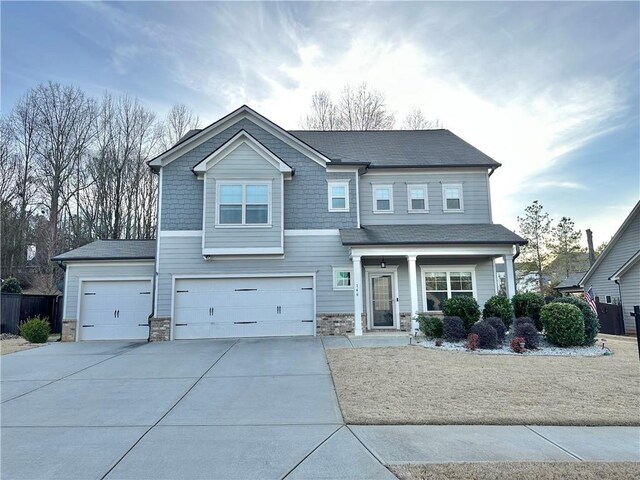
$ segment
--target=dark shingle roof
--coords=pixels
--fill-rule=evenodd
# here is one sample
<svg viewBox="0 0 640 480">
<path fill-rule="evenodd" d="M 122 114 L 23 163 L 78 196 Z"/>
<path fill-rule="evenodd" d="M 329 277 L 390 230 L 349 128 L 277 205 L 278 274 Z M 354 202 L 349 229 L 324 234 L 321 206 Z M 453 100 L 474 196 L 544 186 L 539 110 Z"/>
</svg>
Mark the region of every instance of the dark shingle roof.
<svg viewBox="0 0 640 480">
<path fill-rule="evenodd" d="M 414 245 L 429 244 L 525 244 L 526 240 L 499 224 L 456 224 L 442 225 L 431 224 L 427 225 L 390 225 L 364 226 L 359 229 L 339 229 L 343 245 L 351 246 L 362 245 L 393 245 L 410 244 Z"/>
<path fill-rule="evenodd" d="M 322 153 L 333 161 L 370 163 L 370 168 L 409 167 L 467 167 L 478 166 L 492 168 L 499 167 L 500 164 L 448 130 L 412 130 L 368 131 L 308 131 L 294 130 L 288 132 Z"/>
<path fill-rule="evenodd" d="M 579 272 L 575 273 L 572 273 L 564 280 L 558 284 L 555 288 L 560 289 L 578 287 L 580 286 L 580 282 L 586 272 Z"/>
<path fill-rule="evenodd" d="M 52 261 L 104 260 L 124 260 L 147 259 L 155 259 L 156 245 L 156 240 L 98 240 L 68 252 L 63 253 L 52 258 Z"/>
</svg>

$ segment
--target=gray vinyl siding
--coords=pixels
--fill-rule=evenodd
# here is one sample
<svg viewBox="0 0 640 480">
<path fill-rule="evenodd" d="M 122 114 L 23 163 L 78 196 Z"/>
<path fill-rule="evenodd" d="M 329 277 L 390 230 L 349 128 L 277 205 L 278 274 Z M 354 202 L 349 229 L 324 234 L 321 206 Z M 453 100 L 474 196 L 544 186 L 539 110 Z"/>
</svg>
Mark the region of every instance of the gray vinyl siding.
<svg viewBox="0 0 640 480">
<path fill-rule="evenodd" d="M 603 252 L 605 256 L 596 268 L 583 281 L 585 291 L 592 287 L 594 296 L 599 297 L 600 302 L 604 303 L 607 295 L 617 299 L 620 295 L 618 284 L 608 279 L 637 252 L 640 247 L 640 214 L 637 214 L 614 244 Z"/>
<path fill-rule="evenodd" d="M 427 223 L 440 224 L 463 223 L 491 223 L 491 215 L 487 175 L 487 170 L 481 169 L 476 173 L 472 172 L 455 174 L 431 174 L 419 173 L 409 174 L 377 175 L 365 174 L 360 177 L 360 212 L 362 225 L 404 224 L 423 224 Z M 442 184 L 462 184 L 464 212 L 460 213 L 443 212 L 442 189 Z M 427 184 L 427 189 L 429 213 L 408 213 L 408 203 L 407 188 L 408 184 Z M 373 184 L 388 185 L 393 185 L 393 213 L 373 213 Z"/>
<path fill-rule="evenodd" d="M 205 248 L 216 248 L 281 247 L 282 233 L 282 207 L 281 190 L 282 175 L 278 169 L 264 159 L 248 145 L 241 145 L 207 172 L 206 177 L 206 191 Z M 260 181 L 269 181 L 271 192 L 271 226 L 254 228 L 245 226 L 233 227 L 216 227 L 216 207 L 217 181 L 239 180 L 243 182 Z"/>
<path fill-rule="evenodd" d="M 351 265 L 347 248 L 342 246 L 339 235 L 326 235 L 322 236 L 285 236 L 285 258 L 265 259 L 203 260 L 200 237 L 162 237 L 160 244 L 160 264 L 158 284 L 158 316 L 171 316 L 172 275 L 221 275 L 265 274 L 265 276 L 287 273 L 316 273 L 316 305 L 318 313 L 354 313 L 353 290 L 333 290 L 332 268 Z"/>
<path fill-rule="evenodd" d="M 152 280 L 154 273 L 154 263 L 152 262 L 144 265 L 130 265 L 126 266 L 120 265 L 109 265 L 109 264 L 85 266 L 78 264 L 67 264 L 65 275 L 64 309 L 64 319 L 77 320 L 79 284 L 80 278 L 84 279 L 114 277 L 125 279 L 137 277 L 148 277 Z"/>
<path fill-rule="evenodd" d="M 620 287 L 622 299 L 623 317 L 625 325 L 625 333 L 635 333 L 636 330 L 634 317 L 630 315 L 635 305 L 640 305 L 640 262 L 638 262 L 628 270 L 620 279 Z"/>
<path fill-rule="evenodd" d="M 348 213 L 338 213 L 328 212 L 327 174 L 325 168 L 270 134 L 247 119 L 243 119 L 214 137 L 186 153 L 163 168 L 161 223 L 161 230 L 200 230 L 202 226 L 203 183 L 192 172 L 193 167 L 211 153 L 243 129 L 281 159 L 295 171 L 292 180 L 285 183 L 284 199 L 285 205 L 284 220 L 286 229 L 314 229 L 353 228 L 357 226 L 356 208 L 351 208 Z M 351 194 L 355 204 L 355 188 L 350 188 Z M 341 173 L 335 176 L 342 177 Z"/>
</svg>

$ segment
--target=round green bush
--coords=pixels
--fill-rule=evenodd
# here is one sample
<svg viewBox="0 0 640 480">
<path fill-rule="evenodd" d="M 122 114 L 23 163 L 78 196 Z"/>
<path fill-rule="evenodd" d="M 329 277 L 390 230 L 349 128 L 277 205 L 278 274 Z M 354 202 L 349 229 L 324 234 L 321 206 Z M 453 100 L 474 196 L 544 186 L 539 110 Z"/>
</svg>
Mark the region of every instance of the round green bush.
<svg viewBox="0 0 640 480">
<path fill-rule="evenodd" d="M 586 301 L 580 299 L 572 296 L 558 298 L 555 302 L 560 303 L 567 303 L 576 306 L 581 312 L 583 316 L 585 327 L 585 335 L 584 346 L 590 346 L 595 343 L 596 337 L 600 330 L 600 325 L 598 317 L 589 306 Z"/>
<path fill-rule="evenodd" d="M 434 316 L 428 316 L 424 314 L 418 314 L 417 319 L 420 327 L 420 331 L 428 338 L 438 338 L 442 337 L 443 331 L 443 323 L 441 318 Z"/>
<path fill-rule="evenodd" d="M 29 342 L 34 343 L 46 343 L 50 333 L 50 325 L 47 319 L 43 319 L 39 317 L 32 317 L 19 325 L 19 332 L 22 337 Z"/>
<path fill-rule="evenodd" d="M 14 277 L 8 277 L 2 284 L 0 288 L 0 292 L 5 293 L 10 293 L 21 294 L 22 290 L 21 286 L 18 280 Z"/>
<path fill-rule="evenodd" d="M 575 306 L 570 304 L 554 302 L 544 306 L 541 310 L 541 319 L 547 339 L 552 343 L 561 347 L 579 346 L 584 344 L 584 321 L 583 316 L 579 309 Z"/>
<path fill-rule="evenodd" d="M 465 296 L 457 296 L 446 300 L 443 304 L 443 312 L 445 316 L 455 316 L 460 317 L 463 321 L 466 332 L 470 332 L 471 327 L 478 321 L 481 315 L 480 309 L 478 303 L 473 297 Z"/>
<path fill-rule="evenodd" d="M 464 340 L 466 337 L 466 333 L 463 320 L 459 317 L 455 316 L 449 317 L 443 317 L 443 338 L 448 341 L 453 342 Z"/>
<path fill-rule="evenodd" d="M 543 296 L 537 293 L 531 292 L 526 292 L 524 293 L 519 293 L 513 296 L 511 300 L 514 312 L 516 318 L 521 317 L 529 317 L 534 320 L 536 328 L 541 331 L 543 326 L 540 320 L 540 314 L 542 307 L 546 304 Z"/>
<path fill-rule="evenodd" d="M 482 314 L 483 319 L 487 319 L 493 317 L 497 317 L 501 319 L 506 327 L 509 327 L 513 319 L 513 309 L 508 298 L 498 295 L 496 295 L 489 298 L 485 304 Z"/>
</svg>

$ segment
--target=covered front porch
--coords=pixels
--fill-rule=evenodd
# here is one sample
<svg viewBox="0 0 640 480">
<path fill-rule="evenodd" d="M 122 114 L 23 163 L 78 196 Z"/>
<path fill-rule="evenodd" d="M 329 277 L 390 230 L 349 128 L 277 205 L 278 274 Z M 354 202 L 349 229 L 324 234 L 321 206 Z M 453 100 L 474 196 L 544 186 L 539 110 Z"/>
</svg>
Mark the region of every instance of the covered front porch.
<svg viewBox="0 0 640 480">
<path fill-rule="evenodd" d="M 354 335 L 361 335 L 366 332 L 395 331 L 407 331 L 413 333 L 418 331 L 416 315 L 421 312 L 442 314 L 442 304 L 448 298 L 464 295 L 474 297 L 481 306 L 498 291 L 496 277 L 495 260 L 501 258 L 506 267 L 506 292 L 509 297 L 515 294 L 515 280 L 513 262 L 518 246 L 525 241 L 500 225 L 482 225 L 483 236 L 476 235 L 465 238 L 449 235 L 449 243 L 443 242 L 442 233 L 451 233 L 451 227 L 456 227 L 459 232 L 470 225 L 412 226 L 410 233 L 400 226 L 369 227 L 341 231 L 343 243 L 349 247 L 353 270 L 354 314 Z M 440 230 L 440 235 L 425 239 L 421 238 L 426 230 L 433 230 L 433 226 Z M 494 238 L 493 242 L 477 240 L 472 244 L 474 238 Z M 395 236 L 388 238 L 383 234 L 394 232 Z M 407 244 L 409 236 L 414 243 Z"/>
</svg>

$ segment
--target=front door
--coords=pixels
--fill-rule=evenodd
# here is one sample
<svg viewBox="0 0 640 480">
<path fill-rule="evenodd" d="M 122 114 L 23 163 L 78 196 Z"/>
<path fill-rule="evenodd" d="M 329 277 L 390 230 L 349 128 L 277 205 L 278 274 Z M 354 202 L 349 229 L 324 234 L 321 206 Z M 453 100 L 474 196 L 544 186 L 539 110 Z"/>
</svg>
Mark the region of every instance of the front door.
<svg viewBox="0 0 640 480">
<path fill-rule="evenodd" d="M 371 276 L 371 301 L 372 323 L 372 328 L 390 328 L 394 327 L 394 299 L 393 276 L 390 274 L 377 274 Z"/>
</svg>

